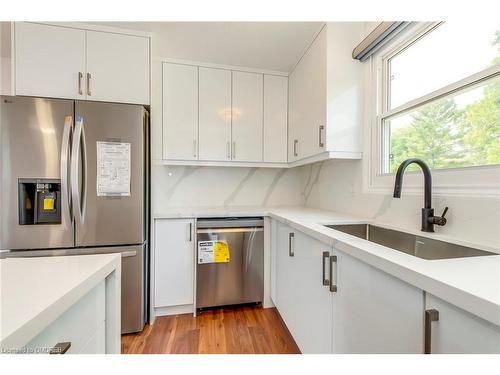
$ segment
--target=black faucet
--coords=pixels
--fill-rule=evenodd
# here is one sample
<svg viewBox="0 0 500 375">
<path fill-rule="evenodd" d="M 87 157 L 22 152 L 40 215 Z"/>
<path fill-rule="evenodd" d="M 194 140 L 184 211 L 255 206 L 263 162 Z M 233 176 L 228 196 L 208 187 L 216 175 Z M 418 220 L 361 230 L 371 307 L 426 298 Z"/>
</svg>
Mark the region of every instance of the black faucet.
<svg viewBox="0 0 500 375">
<path fill-rule="evenodd" d="M 423 172 L 424 176 L 424 208 L 422 208 L 422 226 L 421 230 L 425 232 L 434 232 L 434 225 L 444 226 L 447 221 L 445 217 L 449 207 L 445 208 L 441 216 L 434 216 L 434 210 L 432 207 L 432 180 L 430 168 L 428 166 L 422 159 L 416 158 L 409 158 L 411 159 L 404 160 L 399 167 L 396 174 L 393 198 L 400 198 L 402 189 L 403 175 L 408 166 L 413 163 L 419 165 Z"/>
</svg>

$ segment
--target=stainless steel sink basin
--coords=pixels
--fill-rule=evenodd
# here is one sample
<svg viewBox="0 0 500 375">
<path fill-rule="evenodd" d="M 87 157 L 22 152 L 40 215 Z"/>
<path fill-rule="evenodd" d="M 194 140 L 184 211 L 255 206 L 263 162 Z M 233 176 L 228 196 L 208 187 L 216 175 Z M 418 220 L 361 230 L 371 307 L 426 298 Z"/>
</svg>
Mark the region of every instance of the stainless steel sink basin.
<svg viewBox="0 0 500 375">
<path fill-rule="evenodd" d="M 441 241 L 428 238 L 403 232 L 380 227 L 369 224 L 347 224 L 345 225 L 325 225 L 325 226 L 387 247 L 424 259 L 432 260 L 495 255 L 499 255 L 494 253 L 477 249 Z"/>
</svg>

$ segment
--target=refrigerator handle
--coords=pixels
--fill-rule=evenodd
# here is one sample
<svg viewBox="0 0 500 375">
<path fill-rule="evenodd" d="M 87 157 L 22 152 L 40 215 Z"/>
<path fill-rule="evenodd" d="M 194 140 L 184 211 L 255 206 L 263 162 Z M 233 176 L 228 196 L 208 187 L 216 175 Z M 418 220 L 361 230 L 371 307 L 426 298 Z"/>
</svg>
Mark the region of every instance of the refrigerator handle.
<svg viewBox="0 0 500 375">
<path fill-rule="evenodd" d="M 71 130 L 72 126 L 73 118 L 72 116 L 65 116 L 64 123 L 64 127 L 62 139 L 61 154 L 61 168 L 60 172 L 61 176 L 61 186 L 62 206 L 64 207 L 64 211 L 66 220 L 66 225 L 72 222 L 72 218 L 70 198 L 71 191 L 70 189 L 68 176 L 69 172 L 70 142 Z"/>
<path fill-rule="evenodd" d="M 71 186 L 73 207 L 73 211 L 76 222 L 80 225 L 84 222 L 87 190 L 87 184 L 86 147 L 84 130 L 83 125 L 83 119 L 79 116 L 75 116 L 75 128 L 72 145 L 71 156 Z M 82 157 L 82 186 L 81 199 L 78 189 L 78 180 L 80 153 Z"/>
</svg>

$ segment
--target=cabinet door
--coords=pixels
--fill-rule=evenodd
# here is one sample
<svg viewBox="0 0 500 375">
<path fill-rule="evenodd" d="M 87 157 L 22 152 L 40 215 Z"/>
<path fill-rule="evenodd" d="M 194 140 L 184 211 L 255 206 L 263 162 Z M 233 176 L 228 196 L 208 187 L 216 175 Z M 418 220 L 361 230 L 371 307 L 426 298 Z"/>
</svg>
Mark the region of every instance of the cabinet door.
<svg viewBox="0 0 500 375">
<path fill-rule="evenodd" d="M 88 354 L 105 354 L 105 340 L 106 292 L 105 281 L 102 280 L 90 291 L 77 301 L 67 310 L 60 316 L 46 327 L 25 346 L 26 349 L 37 353 L 37 350 L 42 350 L 54 347 L 57 343 L 70 342 L 71 346 L 66 353 L 71 354 L 87 353 Z M 44 351 L 40 353 L 46 353 L 49 351 Z"/>
<path fill-rule="evenodd" d="M 294 290 L 293 286 L 296 278 L 296 263 L 291 251 L 291 246 L 293 246 L 293 239 L 294 231 L 289 227 L 281 223 L 277 223 L 276 238 L 276 268 L 275 305 L 283 320 L 289 329 L 295 325 L 296 315 L 294 312 Z"/>
<path fill-rule="evenodd" d="M 164 219 L 155 221 L 154 271 L 155 270 L 155 296 L 154 307 L 160 307 L 193 304 L 194 302 L 193 284 L 194 272 L 194 221 L 190 219 Z"/>
<path fill-rule="evenodd" d="M 300 232 L 296 232 L 293 243 L 293 248 L 296 265 L 296 272 L 292 275 L 294 281 L 292 285 L 295 321 L 293 326 L 289 328 L 302 353 L 308 354 L 319 353 L 331 353 L 332 349 L 332 294 L 327 286 L 322 283 L 328 276 L 327 268 L 331 247 Z"/>
<path fill-rule="evenodd" d="M 187 65 L 164 63 L 163 66 L 163 159 L 176 160 L 197 160 L 198 136 L 198 67 Z"/>
<path fill-rule="evenodd" d="M 199 159 L 211 161 L 226 161 L 231 159 L 231 71 L 227 70 L 199 67 Z"/>
<path fill-rule="evenodd" d="M 232 71 L 232 160 L 240 161 L 255 162 L 262 161 L 263 127 L 263 75 L 254 73 Z"/>
<path fill-rule="evenodd" d="M 84 76 L 85 72 L 85 31 L 76 29 L 31 23 L 20 22 L 15 24 L 15 79 L 16 95 L 80 99 L 85 98 Z"/>
<path fill-rule="evenodd" d="M 333 294 L 333 353 L 337 354 L 374 353 L 422 353 L 423 347 L 423 318 L 422 314 L 423 302 L 423 291 L 418 289 L 371 266 L 341 251 L 334 251 L 338 261 L 333 264 L 333 282 L 337 287 L 337 292 Z"/>
<path fill-rule="evenodd" d="M 270 227 L 270 231 L 269 229 L 270 237 L 270 296 L 272 301 L 276 306 L 276 273 L 277 269 L 276 264 L 277 259 L 278 237 L 278 227 L 279 225 L 277 221 L 273 219 L 269 219 Z"/>
<path fill-rule="evenodd" d="M 311 156 L 324 151 L 324 128 L 326 124 L 326 67 L 327 61 L 326 26 L 316 38 L 290 75 L 290 123 L 289 146 L 289 160 L 296 160 Z"/>
<path fill-rule="evenodd" d="M 500 354 L 500 327 L 493 324 L 427 293 L 426 296 L 426 311 L 432 310 L 437 310 L 439 314 L 437 321 L 429 322 L 431 326 L 431 353 L 446 354 Z"/>
<path fill-rule="evenodd" d="M 263 158 L 264 162 L 287 162 L 287 126 L 288 94 L 288 78 L 282 76 L 264 75 L 264 115 Z"/>
<path fill-rule="evenodd" d="M 149 38 L 136 36 L 94 31 L 86 31 L 86 44 L 87 74 L 85 78 L 87 85 L 87 99 L 91 100 L 140 104 L 149 104 Z"/>
</svg>

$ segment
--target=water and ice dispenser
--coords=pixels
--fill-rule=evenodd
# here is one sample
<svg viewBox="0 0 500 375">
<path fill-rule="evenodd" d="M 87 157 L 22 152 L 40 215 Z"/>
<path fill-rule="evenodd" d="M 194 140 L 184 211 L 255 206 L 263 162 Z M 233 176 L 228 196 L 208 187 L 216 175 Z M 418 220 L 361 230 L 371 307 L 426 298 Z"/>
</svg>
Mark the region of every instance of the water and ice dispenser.
<svg viewBox="0 0 500 375">
<path fill-rule="evenodd" d="M 61 224 L 61 184 L 59 179 L 18 179 L 18 185 L 19 225 Z"/>
</svg>

